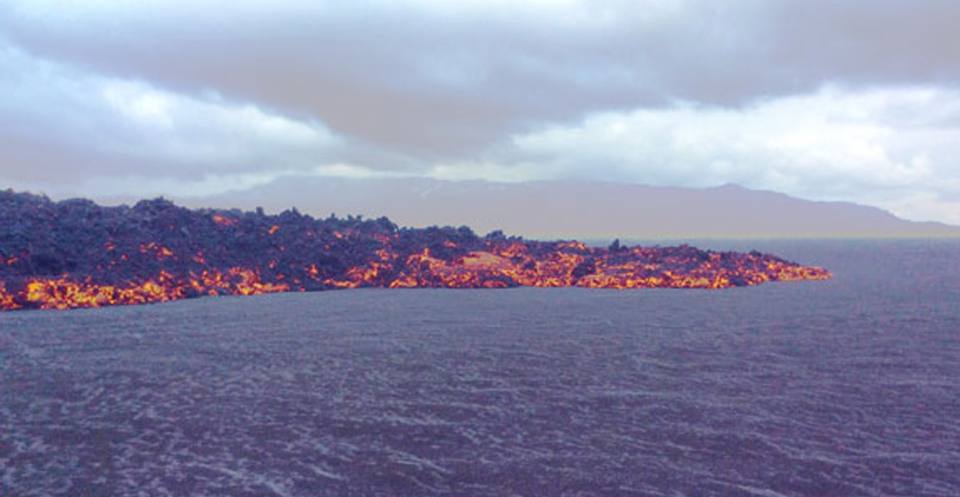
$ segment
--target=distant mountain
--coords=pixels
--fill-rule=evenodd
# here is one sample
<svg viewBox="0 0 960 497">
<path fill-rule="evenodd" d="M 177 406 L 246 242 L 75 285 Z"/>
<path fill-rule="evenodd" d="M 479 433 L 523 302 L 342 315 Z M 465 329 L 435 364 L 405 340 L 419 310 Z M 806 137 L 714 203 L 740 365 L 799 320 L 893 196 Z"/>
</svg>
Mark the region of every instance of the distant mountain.
<svg viewBox="0 0 960 497">
<path fill-rule="evenodd" d="M 481 232 L 500 229 L 508 233 L 539 238 L 638 239 L 743 237 L 960 237 L 960 228 L 939 223 L 920 223 L 903 220 L 883 210 L 845 202 L 818 202 L 804 200 L 773 192 L 752 190 L 733 185 L 702 189 L 661 187 L 616 183 L 560 181 L 506 184 L 477 181 L 454 182 L 417 178 L 389 179 L 355 179 L 311 177 L 282 179 L 249 191 L 231 193 L 204 198 L 183 198 L 178 201 L 197 207 L 217 206 L 251 209 L 260 205 L 270 211 L 279 211 L 293 205 L 305 212 L 325 216 L 332 212 L 377 217 L 385 215 L 402 225 L 414 226 L 443 225 L 468 225 Z"/>
</svg>

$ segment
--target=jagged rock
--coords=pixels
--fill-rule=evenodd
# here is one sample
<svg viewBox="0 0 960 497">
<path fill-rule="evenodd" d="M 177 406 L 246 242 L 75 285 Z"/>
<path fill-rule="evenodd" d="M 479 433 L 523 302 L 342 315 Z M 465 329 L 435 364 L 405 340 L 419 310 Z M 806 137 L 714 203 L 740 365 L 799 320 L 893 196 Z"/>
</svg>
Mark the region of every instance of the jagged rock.
<svg viewBox="0 0 960 497">
<path fill-rule="evenodd" d="M 831 276 L 824 269 L 801 266 L 767 254 L 702 251 L 693 247 L 625 247 L 617 241 L 608 248 L 594 248 L 572 241 L 543 242 L 525 240 L 496 231 L 480 238 L 468 227 L 399 228 L 386 217 L 368 221 L 359 217 L 315 219 L 292 209 L 278 215 L 234 210 L 188 210 L 162 198 L 141 201 L 133 206 L 104 207 L 80 198 L 54 203 L 46 197 L 8 191 L 0 192 L 0 309 L 93 307 L 105 305 L 156 302 L 199 296 L 364 287 L 419 287 L 488 288 L 522 286 L 571 286 L 617 288 L 669 287 L 716 288 L 751 285 L 773 280 L 822 279 Z"/>
</svg>

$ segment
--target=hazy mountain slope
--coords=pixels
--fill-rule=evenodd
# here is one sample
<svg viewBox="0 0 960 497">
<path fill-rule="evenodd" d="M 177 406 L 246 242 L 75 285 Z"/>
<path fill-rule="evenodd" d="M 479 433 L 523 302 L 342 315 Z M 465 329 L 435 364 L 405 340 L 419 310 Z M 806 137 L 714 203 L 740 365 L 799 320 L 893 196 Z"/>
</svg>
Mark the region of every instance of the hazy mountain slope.
<svg viewBox="0 0 960 497">
<path fill-rule="evenodd" d="M 305 212 L 324 216 L 332 212 L 377 217 L 386 215 L 402 225 L 469 225 L 480 233 L 500 228 L 508 233 L 534 237 L 593 238 L 755 237 L 841 237 L 960 236 L 960 228 L 936 223 L 916 223 L 900 219 L 880 209 L 842 202 L 812 202 L 772 192 L 750 190 L 733 185 L 707 189 L 669 188 L 627 184 L 567 181 L 508 184 L 477 181 L 453 182 L 424 179 L 287 178 L 247 191 L 202 198 L 178 199 L 187 205 L 250 208 L 261 206 L 270 211 L 278 211 L 293 205 Z"/>
</svg>

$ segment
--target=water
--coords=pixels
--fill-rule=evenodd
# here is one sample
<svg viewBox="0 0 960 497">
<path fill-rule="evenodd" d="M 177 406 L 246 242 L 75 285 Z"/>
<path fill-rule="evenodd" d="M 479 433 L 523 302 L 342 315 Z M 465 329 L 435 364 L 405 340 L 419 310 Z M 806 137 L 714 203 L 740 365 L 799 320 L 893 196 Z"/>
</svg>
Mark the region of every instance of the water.
<svg viewBox="0 0 960 497">
<path fill-rule="evenodd" d="M 161 305 L 64 312 L 27 312 L 0 314 L 0 492 L 1 496 L 174 495 L 277 496 L 369 495 L 572 496 L 957 496 L 960 488 L 960 242 L 724 242 L 734 248 L 760 247 L 803 262 L 827 266 L 837 274 L 832 281 L 776 284 L 714 292 L 673 290 L 618 291 L 565 289 L 354 291 L 195 300 Z"/>
</svg>

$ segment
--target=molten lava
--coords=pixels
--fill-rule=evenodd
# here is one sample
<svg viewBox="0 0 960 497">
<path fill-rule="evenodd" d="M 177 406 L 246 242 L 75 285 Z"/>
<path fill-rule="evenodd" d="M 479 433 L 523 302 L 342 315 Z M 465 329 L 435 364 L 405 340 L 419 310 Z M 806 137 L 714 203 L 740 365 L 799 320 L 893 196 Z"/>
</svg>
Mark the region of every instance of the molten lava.
<svg viewBox="0 0 960 497">
<path fill-rule="evenodd" d="M 770 281 L 813 280 L 828 279 L 831 273 L 821 268 L 802 266 L 767 254 L 705 251 L 690 247 L 623 247 L 617 242 L 605 249 L 571 241 L 551 242 L 530 241 L 495 233 L 480 238 L 467 228 L 401 229 L 384 218 L 370 221 L 357 218 L 317 220 L 290 210 L 276 216 L 235 211 L 190 211 L 163 200 L 143 201 L 132 207 L 107 208 L 85 201 L 54 202 L 28 194 L 0 193 L 0 309 L 63 309 L 170 301 L 208 295 L 248 295 L 279 292 L 369 287 L 390 288 L 503 288 L 521 286 L 607 288 L 699 288 L 710 289 L 755 285 Z"/>
</svg>

